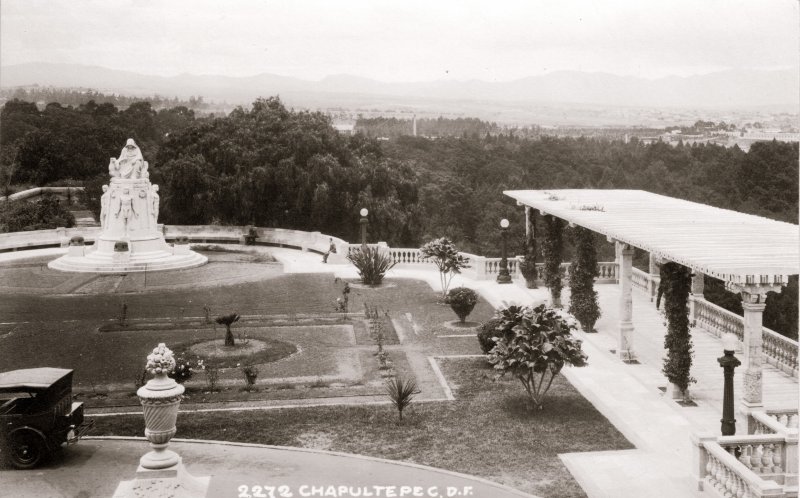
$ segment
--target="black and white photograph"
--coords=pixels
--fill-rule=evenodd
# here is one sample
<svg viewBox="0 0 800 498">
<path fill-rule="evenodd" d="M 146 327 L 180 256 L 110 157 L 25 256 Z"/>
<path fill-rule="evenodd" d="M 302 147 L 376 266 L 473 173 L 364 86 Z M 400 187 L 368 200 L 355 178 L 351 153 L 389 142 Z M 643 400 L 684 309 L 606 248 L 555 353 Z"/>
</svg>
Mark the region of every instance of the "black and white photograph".
<svg viewBox="0 0 800 498">
<path fill-rule="evenodd" d="M 563 0 L 0 0 L 0 498 L 798 498 L 799 457 L 798 278 L 800 271 L 800 1 L 796 0 Z"/>
</svg>

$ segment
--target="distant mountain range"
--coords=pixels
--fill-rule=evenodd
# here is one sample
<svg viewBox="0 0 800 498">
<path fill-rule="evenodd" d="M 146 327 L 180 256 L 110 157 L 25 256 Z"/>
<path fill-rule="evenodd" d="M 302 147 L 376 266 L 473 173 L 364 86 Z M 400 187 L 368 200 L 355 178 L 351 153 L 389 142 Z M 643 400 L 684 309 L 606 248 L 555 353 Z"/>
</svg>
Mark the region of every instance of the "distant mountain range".
<svg viewBox="0 0 800 498">
<path fill-rule="evenodd" d="M 28 63 L 0 67 L 0 87 L 5 88 L 37 84 L 42 86 L 91 88 L 99 91 L 133 95 L 147 95 L 158 94 L 169 97 L 203 96 L 206 100 L 223 101 L 233 104 L 246 104 L 260 96 L 280 95 L 300 106 L 307 102 L 322 103 L 363 98 L 367 101 L 417 99 L 448 101 L 551 104 L 556 103 L 613 106 L 739 109 L 761 107 L 786 107 L 785 112 L 796 112 L 800 101 L 800 70 L 730 70 L 688 77 L 669 77 L 652 80 L 601 73 L 562 71 L 507 82 L 463 81 L 444 80 L 427 82 L 390 83 L 348 75 L 333 75 L 316 82 L 266 73 L 247 77 L 181 74 L 171 78 L 85 65 L 45 63 Z"/>
</svg>

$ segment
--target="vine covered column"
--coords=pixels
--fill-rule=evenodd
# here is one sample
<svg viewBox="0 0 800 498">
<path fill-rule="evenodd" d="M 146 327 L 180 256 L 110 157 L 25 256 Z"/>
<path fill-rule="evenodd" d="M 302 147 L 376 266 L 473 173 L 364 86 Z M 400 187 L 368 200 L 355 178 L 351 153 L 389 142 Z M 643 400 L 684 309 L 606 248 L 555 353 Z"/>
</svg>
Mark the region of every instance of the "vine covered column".
<svg viewBox="0 0 800 498">
<path fill-rule="evenodd" d="M 551 306 L 558 308 L 562 308 L 561 297 L 561 292 L 563 285 L 561 277 L 561 269 L 563 246 L 563 233 L 564 221 L 551 215 L 543 215 L 544 227 L 544 239 L 542 245 L 542 251 L 544 259 L 544 275 L 545 285 L 549 288 L 551 296 Z"/>
<path fill-rule="evenodd" d="M 616 242 L 616 250 L 618 255 L 620 296 L 619 309 L 619 344 L 618 353 L 621 360 L 625 362 L 631 362 L 635 360 L 635 356 L 633 352 L 633 340 L 634 328 L 632 320 L 632 312 L 633 308 L 632 301 L 632 264 L 634 251 L 630 245 L 619 242 Z"/>
<path fill-rule="evenodd" d="M 536 210 L 529 206 L 525 206 L 525 227 L 526 231 L 525 236 L 524 258 L 520 265 L 520 269 L 526 281 L 527 288 L 536 288 L 537 271 L 536 266 Z"/>
</svg>

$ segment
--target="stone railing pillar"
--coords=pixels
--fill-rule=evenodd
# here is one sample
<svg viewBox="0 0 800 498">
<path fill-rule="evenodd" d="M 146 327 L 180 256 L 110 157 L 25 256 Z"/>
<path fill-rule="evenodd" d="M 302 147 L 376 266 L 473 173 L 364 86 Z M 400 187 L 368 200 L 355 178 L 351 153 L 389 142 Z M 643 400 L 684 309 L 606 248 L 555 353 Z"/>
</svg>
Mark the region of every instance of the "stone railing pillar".
<svg viewBox="0 0 800 498">
<path fill-rule="evenodd" d="M 635 360 L 633 350 L 633 340 L 634 328 L 632 320 L 633 305 L 632 302 L 632 278 L 633 268 L 632 263 L 634 251 L 630 245 L 618 242 L 617 241 L 616 245 L 619 256 L 619 265 L 620 273 L 619 280 L 620 290 L 619 315 L 619 346 L 618 353 L 620 358 L 625 362 L 631 362 Z"/>
<path fill-rule="evenodd" d="M 60 243 L 60 247 L 69 247 L 69 239 L 67 236 L 67 229 L 64 227 L 56 227 L 56 233 Z"/>
<path fill-rule="evenodd" d="M 691 433 L 691 441 L 693 450 L 692 461 L 692 467 L 691 475 L 696 484 L 697 491 L 703 491 L 704 479 L 706 475 L 708 462 L 708 454 L 704 446 L 705 441 L 712 441 L 716 440 L 716 436 L 712 434 L 706 433 L 701 434 Z"/>
<path fill-rule="evenodd" d="M 470 264 L 473 268 L 476 280 L 485 280 L 488 278 L 486 270 L 486 258 L 483 256 L 476 256 L 470 258 Z"/>
<path fill-rule="evenodd" d="M 762 321 L 765 305 L 760 296 L 743 293 L 746 298 L 742 304 L 744 312 L 744 362 L 745 366 L 743 404 L 747 411 L 763 407 L 762 395 L 763 391 L 762 366 L 762 348 L 763 338 Z"/>
<path fill-rule="evenodd" d="M 653 302 L 655 301 L 657 295 L 660 282 L 660 273 L 658 265 L 658 258 L 653 254 L 649 252 L 649 267 L 648 265 L 649 280 L 648 284 L 649 288 L 648 290 L 650 297 L 650 301 Z"/>
<path fill-rule="evenodd" d="M 689 297 L 689 306 L 690 308 L 689 313 L 690 321 L 695 323 L 698 318 L 698 309 L 699 307 L 696 302 L 704 299 L 704 274 L 696 270 L 692 276 L 691 293 Z"/>
</svg>

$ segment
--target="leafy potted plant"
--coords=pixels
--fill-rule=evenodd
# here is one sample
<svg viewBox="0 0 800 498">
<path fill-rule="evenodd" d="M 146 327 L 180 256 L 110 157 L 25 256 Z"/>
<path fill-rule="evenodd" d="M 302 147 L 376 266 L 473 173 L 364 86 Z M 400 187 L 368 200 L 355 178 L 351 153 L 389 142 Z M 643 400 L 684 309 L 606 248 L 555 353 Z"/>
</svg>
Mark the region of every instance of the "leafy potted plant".
<svg viewBox="0 0 800 498">
<path fill-rule="evenodd" d="M 473 310 L 478 300 L 478 295 L 474 290 L 464 287 L 458 287 L 450 290 L 447 296 L 447 302 L 459 318 L 461 323 L 465 323 L 466 318 Z"/>
<path fill-rule="evenodd" d="M 514 306 L 501 310 L 498 315 L 500 322 L 497 328 L 500 337 L 495 338 L 496 346 L 489 352 L 489 361 L 499 373 L 498 377 L 509 373 L 519 379 L 525 388 L 533 409 L 539 410 L 543 409 L 543 401 L 554 379 L 565 365 L 586 366 L 587 355 L 581 350 L 582 342 L 570 333 L 576 326 L 561 312 L 541 305 L 535 308 Z"/>
</svg>

